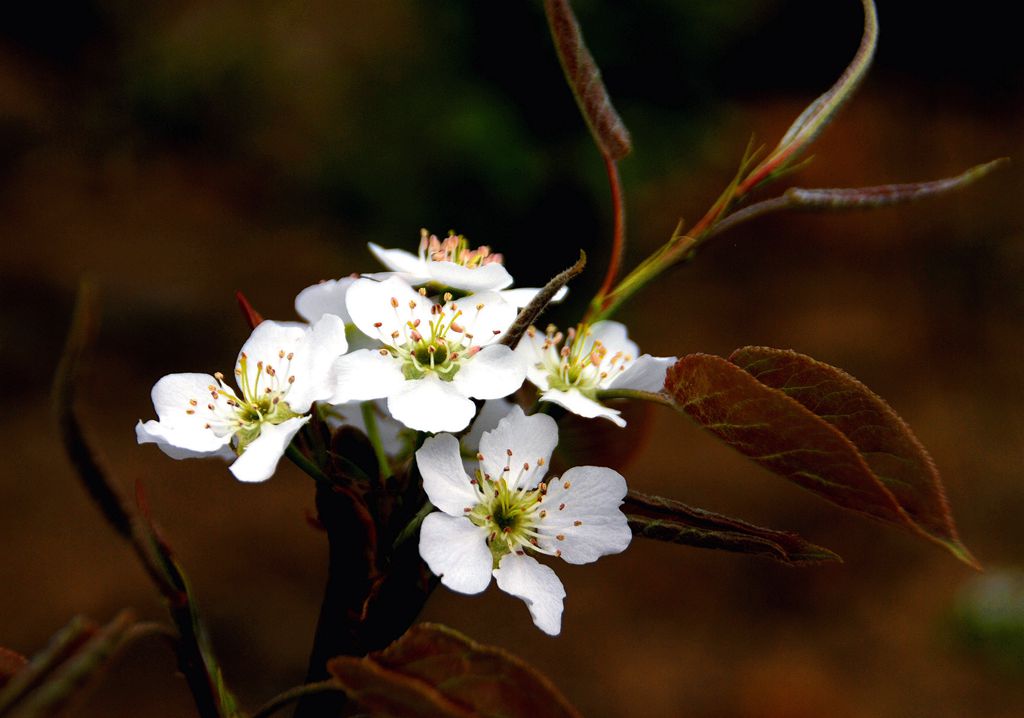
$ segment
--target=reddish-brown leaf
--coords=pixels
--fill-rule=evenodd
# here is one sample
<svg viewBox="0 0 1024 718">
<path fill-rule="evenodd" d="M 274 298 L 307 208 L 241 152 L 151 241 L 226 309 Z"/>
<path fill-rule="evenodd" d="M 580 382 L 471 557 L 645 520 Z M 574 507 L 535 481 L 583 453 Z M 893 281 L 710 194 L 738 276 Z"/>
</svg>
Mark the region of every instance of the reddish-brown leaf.
<svg viewBox="0 0 1024 718">
<path fill-rule="evenodd" d="M 328 662 L 328 669 L 350 696 L 375 716 L 397 716 L 416 718 L 467 718 L 471 716 L 514 718 L 578 718 L 579 714 L 546 678 L 524 661 L 497 648 L 478 644 L 452 630 L 436 624 L 418 624 L 386 649 L 361 658 L 337 657 Z"/>
<path fill-rule="evenodd" d="M 714 549 L 760 556 L 792 566 L 803 566 L 842 561 L 835 553 L 807 541 L 797 534 L 759 527 L 740 520 L 688 506 L 672 499 L 629 491 L 622 509 L 634 534 L 649 538 L 702 548 Z"/>
<path fill-rule="evenodd" d="M 765 386 L 779 390 L 837 429 L 852 442 L 875 476 L 890 492 L 918 529 L 968 563 L 974 561 L 959 540 L 938 471 L 931 457 L 909 427 L 884 400 L 844 371 L 795 352 L 763 347 L 745 347 L 735 351 L 729 359 Z"/>
<path fill-rule="evenodd" d="M 920 490 L 904 486 L 898 496 L 876 475 L 874 465 L 884 466 L 891 477 L 893 460 L 863 454 L 857 442 L 867 442 L 863 437 L 877 419 L 874 415 L 858 414 L 830 424 L 828 412 L 834 407 L 824 402 L 824 392 L 816 403 L 811 389 L 801 396 L 805 404 L 727 360 L 715 356 L 696 354 L 682 358 L 669 372 L 665 386 L 682 411 L 737 450 L 768 469 L 842 507 L 915 530 L 945 546 L 961 560 L 976 566 L 949 526 L 943 535 L 935 533 L 936 522 L 929 516 L 926 528 L 918 523 L 926 513 L 921 507 L 933 505 L 934 500 L 918 495 Z M 881 431 L 908 432 L 904 424 L 889 421 L 889 428 Z M 839 370 L 828 367 L 834 380 L 839 381 Z M 848 379 L 844 385 L 853 392 L 854 386 Z M 899 440 L 908 446 L 912 441 L 904 437 Z M 878 412 L 878 404 L 869 402 Z"/>
</svg>

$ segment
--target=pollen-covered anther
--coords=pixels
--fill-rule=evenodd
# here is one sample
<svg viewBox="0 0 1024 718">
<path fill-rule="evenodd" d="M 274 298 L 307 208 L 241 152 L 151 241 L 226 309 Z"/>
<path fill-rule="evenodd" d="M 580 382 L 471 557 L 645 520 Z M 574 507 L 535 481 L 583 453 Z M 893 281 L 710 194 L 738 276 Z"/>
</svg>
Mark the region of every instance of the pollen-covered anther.
<svg viewBox="0 0 1024 718">
<path fill-rule="evenodd" d="M 580 520 L 575 520 L 573 524 L 576 528 L 577 527 L 581 526 L 583 522 Z"/>
<path fill-rule="evenodd" d="M 563 487 L 566 491 L 567 490 L 571 488 L 571 482 L 567 481 L 565 481 L 563 485 Z"/>
<path fill-rule="evenodd" d="M 190 405 L 194 407 L 195 405 L 196 407 L 198 402 L 195 399 L 190 399 L 189 402 Z"/>
<path fill-rule="evenodd" d="M 559 511 L 561 511 L 565 509 L 566 505 L 565 503 L 560 503 L 559 508 L 558 506 Z"/>
<path fill-rule="evenodd" d="M 564 541 L 566 537 L 565 536 L 564 534 L 557 534 L 556 537 L 556 539 L 560 541 Z"/>
<path fill-rule="evenodd" d="M 390 303 L 393 308 L 397 309 L 399 305 L 399 303 L 396 297 L 391 297 L 390 299 Z"/>
</svg>

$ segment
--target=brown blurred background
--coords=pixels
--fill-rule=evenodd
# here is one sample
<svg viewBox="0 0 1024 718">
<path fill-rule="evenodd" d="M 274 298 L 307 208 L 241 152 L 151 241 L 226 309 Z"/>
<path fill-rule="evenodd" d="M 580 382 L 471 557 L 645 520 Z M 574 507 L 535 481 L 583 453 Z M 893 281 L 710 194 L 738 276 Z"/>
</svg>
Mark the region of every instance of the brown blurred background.
<svg viewBox="0 0 1024 718">
<path fill-rule="evenodd" d="M 148 390 L 164 373 L 228 368 L 247 333 L 231 295 L 241 288 L 267 317 L 291 319 L 293 295 L 316 280 L 373 268 L 365 243 L 414 249 L 420 227 L 459 231 L 502 252 L 519 285 L 537 285 L 587 249 L 593 266 L 553 318 L 571 322 L 599 281 L 609 233 L 607 193 L 599 160 L 560 76 L 539 3 L 477 3 L 470 0 L 139 3 L 87 0 L 9 7 L 0 23 L 0 359 L 8 401 L 0 423 L 6 466 L 0 478 L 0 644 L 30 654 L 76 612 L 106 620 L 124 605 L 158 619 L 163 609 L 131 554 L 90 505 L 57 447 L 46 396 L 79 277 L 95 277 L 103 291 L 104 325 L 80 404 L 91 436 L 125 488 L 142 477 L 153 510 L 191 575 L 230 681 L 250 707 L 301 681 L 324 578 L 325 542 L 303 519 L 312 506 L 311 483 L 289 465 L 263 486 L 241 485 L 217 462 L 175 462 L 134 440 L 133 423 L 152 414 Z M 988 569 L 989 584 L 917 538 L 840 512 L 746 462 L 677 415 L 658 414 L 645 451 L 626 476 L 633 486 L 776 528 L 795 530 L 844 556 L 846 564 L 798 571 L 755 559 L 642 541 L 592 566 L 558 568 L 568 590 L 563 635 L 551 640 L 532 627 L 523 604 L 494 590 L 478 598 L 437 590 L 423 615 L 518 653 L 537 664 L 588 717 L 782 718 L 868 716 L 1024 716 L 1024 599 L 998 593 L 1024 566 L 1024 169 L 1024 62 L 1000 3 L 980 0 L 954 14 L 930 5 L 880 0 L 881 44 L 874 71 L 857 99 L 823 137 L 800 186 L 840 186 L 931 179 L 1006 154 L 1017 163 L 956 197 L 864 215 L 775 217 L 743 227 L 641 295 L 623 314 L 644 350 L 657 354 L 720 353 L 748 343 L 793 348 L 847 369 L 892 402 L 935 455 L 966 542 Z M 680 214 L 693 222 L 728 181 L 751 133 L 772 145 L 799 111 L 838 76 L 857 44 L 861 19 L 856 2 L 668 0 L 621 3 L 578 0 L 580 19 L 637 148 L 622 166 L 629 204 L 631 263 L 666 240 Z M 132 647 L 80 710 L 86 716 L 188 716 L 192 703 L 165 649 L 155 641 Z"/>
</svg>

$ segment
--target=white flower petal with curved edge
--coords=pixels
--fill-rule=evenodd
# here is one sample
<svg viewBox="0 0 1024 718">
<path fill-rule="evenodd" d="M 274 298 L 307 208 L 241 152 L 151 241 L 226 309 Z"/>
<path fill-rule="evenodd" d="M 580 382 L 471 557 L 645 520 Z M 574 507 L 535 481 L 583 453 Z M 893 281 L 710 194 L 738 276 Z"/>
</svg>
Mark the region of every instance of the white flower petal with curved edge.
<svg viewBox="0 0 1024 718">
<path fill-rule="evenodd" d="M 594 400 L 583 395 L 578 389 L 572 388 L 567 391 L 557 390 L 547 390 L 540 396 L 540 400 L 555 403 L 571 412 L 586 418 L 606 418 L 621 427 L 626 426 L 626 421 L 620 417 L 620 411 L 607 407 Z"/>
<path fill-rule="evenodd" d="M 504 556 L 493 573 L 500 589 L 524 601 L 536 626 L 549 635 L 559 635 L 565 590 L 561 582 L 553 570 L 528 556 L 511 553 Z"/>
<path fill-rule="evenodd" d="M 346 294 L 346 306 L 353 323 L 366 335 L 391 346 L 395 345 L 394 332 L 398 333 L 398 343 L 404 342 L 409 330 L 408 323 L 418 318 L 429 317 L 430 301 L 421 296 L 408 283 L 397 277 L 393 277 L 380 282 L 366 278 L 357 279 L 349 288 Z M 421 311 L 410 308 L 414 306 Z"/>
<path fill-rule="evenodd" d="M 599 342 L 606 348 L 608 357 L 620 352 L 635 358 L 639 353 L 638 345 L 628 338 L 627 326 L 619 322 L 607 320 L 597 322 L 590 327 L 589 332 L 590 341 Z"/>
<path fill-rule="evenodd" d="M 513 283 L 513 279 L 504 266 L 498 263 L 491 263 L 472 268 L 445 261 L 431 261 L 427 266 L 431 281 L 453 289 L 457 289 L 473 293 L 500 290 L 507 288 Z"/>
<path fill-rule="evenodd" d="M 495 399 L 509 396 L 521 387 L 526 377 L 526 367 L 522 357 L 505 345 L 495 345 L 485 347 L 472 357 L 466 360 L 455 375 L 452 382 L 462 395 L 480 399 Z"/>
<path fill-rule="evenodd" d="M 156 443 L 201 454 L 217 453 L 231 438 L 230 434 L 218 435 L 206 426 L 207 422 L 206 406 L 210 400 L 210 387 L 219 384 L 213 376 L 199 373 L 180 373 L 163 376 L 154 386 L 151 393 L 152 402 L 159 418 L 159 422 L 149 421 L 137 428 L 137 437 L 140 443 Z M 140 427 L 144 433 L 139 433 Z"/>
<path fill-rule="evenodd" d="M 459 440 L 450 434 L 441 434 L 427 439 L 416 453 L 416 463 L 423 480 L 423 487 L 431 503 L 442 512 L 454 517 L 464 518 L 464 509 L 472 509 L 478 501 L 477 494 L 464 470 L 460 452 Z"/>
<path fill-rule="evenodd" d="M 445 314 L 452 316 L 461 312 L 457 323 L 462 326 L 465 334 L 473 337 L 472 345 L 484 346 L 497 341 L 515 320 L 517 316 L 516 308 L 502 299 L 497 292 L 478 293 L 447 303 L 444 307 Z"/>
<path fill-rule="evenodd" d="M 268 363 L 276 367 L 282 363 L 279 357 L 279 351 L 283 350 L 287 353 L 303 342 L 308 330 L 308 325 L 298 322 L 282 322 L 265 320 L 254 329 L 242 347 L 236 360 L 236 368 L 241 361 L 243 355 L 247 355 L 248 380 L 253 384 L 259 371 L 257 362 Z"/>
<path fill-rule="evenodd" d="M 535 487 L 543 478 L 546 473 L 551 455 L 558 442 L 558 427 L 554 419 L 545 414 L 526 415 L 520 407 L 515 406 L 500 422 L 494 430 L 484 433 L 479 446 L 479 452 L 484 457 L 480 462 L 482 470 L 496 481 L 508 466 L 513 481 L 509 481 L 509 489 L 521 488 L 528 489 Z M 529 469 L 523 470 L 524 464 L 529 464 Z"/>
<path fill-rule="evenodd" d="M 632 535 L 626 517 L 620 509 L 627 490 L 625 479 L 618 472 L 604 467 L 583 466 L 570 469 L 559 479 L 550 481 L 544 503 L 548 508 L 546 516 L 540 523 L 540 548 L 551 551 L 560 551 L 561 558 L 571 564 L 582 564 L 596 561 L 600 556 L 622 552 L 629 545 Z"/>
<path fill-rule="evenodd" d="M 218 443 L 217 448 L 196 449 L 179 446 L 174 442 L 189 441 L 178 432 L 171 430 L 154 420 L 150 420 L 144 423 L 139 421 L 136 426 L 136 436 L 139 444 L 154 443 L 167 455 L 174 459 L 199 458 L 217 457 L 231 460 L 235 455 L 230 446 L 231 435 L 217 437 L 207 429 L 206 433 Z"/>
<path fill-rule="evenodd" d="M 333 391 L 329 399 L 330 403 L 335 404 L 384 398 L 400 390 L 405 384 L 405 379 L 402 373 L 400 362 L 389 354 L 382 355 L 379 350 L 361 349 L 339 357 L 333 363 L 331 372 Z"/>
<path fill-rule="evenodd" d="M 488 432 L 496 428 L 500 420 L 506 416 L 511 411 L 513 404 L 504 398 L 486 400 L 479 410 L 468 431 L 461 439 L 460 443 L 465 453 L 473 458 L 464 458 L 464 464 L 467 474 L 473 475 L 479 464 L 475 457 L 484 432 Z"/>
<path fill-rule="evenodd" d="M 245 482 L 262 482 L 271 477 L 292 438 L 311 417 L 305 416 L 289 419 L 277 425 L 266 423 L 261 425 L 259 436 L 250 443 L 230 467 L 232 474 L 239 480 Z"/>
<path fill-rule="evenodd" d="M 476 410 L 473 402 L 460 393 L 453 383 L 443 381 L 432 374 L 428 374 L 421 379 L 406 381 L 403 387 L 388 396 L 388 408 L 393 417 L 412 429 L 433 433 L 446 431 L 457 432 L 467 427 Z"/>
<path fill-rule="evenodd" d="M 481 593 L 491 581 L 492 555 L 486 543 L 486 530 L 461 517 L 456 518 L 440 512 L 433 512 L 425 518 L 420 529 L 419 550 L 420 555 L 434 574 L 440 576 L 442 583 L 452 590 L 468 594 Z"/>
<path fill-rule="evenodd" d="M 344 323 L 338 315 L 326 314 L 309 327 L 302 339 L 294 348 L 295 356 L 288 376 L 296 377 L 288 390 L 286 400 L 291 410 L 297 413 L 306 413 L 314 401 L 321 401 L 331 397 L 335 389 L 334 362 L 348 350 Z M 279 357 L 280 352 L 274 358 L 274 362 L 284 362 Z"/>
<path fill-rule="evenodd" d="M 391 271 L 409 274 L 419 278 L 430 276 L 426 271 L 426 261 L 418 256 L 406 251 L 398 249 L 386 249 L 374 243 L 370 242 L 368 246 L 372 254 L 386 267 Z"/>
<path fill-rule="evenodd" d="M 607 389 L 621 389 L 654 392 L 661 391 L 664 387 L 665 378 L 668 370 L 676 361 L 676 357 L 654 357 L 648 354 L 644 354 L 631 363 L 625 370 L 617 374 L 608 385 Z"/>
<path fill-rule="evenodd" d="M 312 324 L 326 314 L 333 314 L 340 317 L 347 324 L 352 322 L 346 306 L 345 298 L 349 288 L 356 279 L 352 277 L 347 277 L 335 280 L 327 280 L 305 288 L 295 297 L 295 308 L 300 317 Z"/>
<path fill-rule="evenodd" d="M 524 358 L 526 365 L 527 379 L 542 391 L 546 391 L 550 387 L 549 376 L 549 371 L 546 367 L 545 361 L 548 351 L 545 347 L 546 335 L 534 330 L 530 330 L 522 337 L 515 350 L 519 354 Z"/>
<path fill-rule="evenodd" d="M 518 288 L 514 289 L 504 289 L 498 292 L 502 299 L 519 309 L 526 307 L 541 290 L 538 288 Z M 563 286 L 558 290 L 550 301 L 554 304 L 562 301 L 568 293 L 568 287 Z"/>
</svg>

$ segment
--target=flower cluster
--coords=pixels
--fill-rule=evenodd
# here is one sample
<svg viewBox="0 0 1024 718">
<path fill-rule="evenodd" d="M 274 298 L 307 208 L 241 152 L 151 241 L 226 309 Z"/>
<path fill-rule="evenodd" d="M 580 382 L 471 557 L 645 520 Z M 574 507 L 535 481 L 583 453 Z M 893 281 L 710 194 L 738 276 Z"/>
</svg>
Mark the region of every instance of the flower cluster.
<svg viewBox="0 0 1024 718">
<path fill-rule="evenodd" d="M 552 570 L 535 556 L 559 557 L 569 563 L 586 563 L 625 549 L 632 535 L 620 507 L 627 489 L 623 477 L 611 469 L 585 466 L 568 469 L 560 478 L 544 480 L 559 438 L 556 420 L 545 413 L 528 414 L 510 401 L 527 380 L 539 389 L 539 400 L 584 417 L 604 417 L 624 427 L 618 411 L 601 403 L 602 392 L 621 390 L 659 391 L 672 359 L 641 355 L 621 324 L 605 321 L 570 329 L 565 336 L 552 326 L 542 333 L 531 327 L 516 348 L 503 339 L 522 309 L 540 290 L 515 288 L 501 256 L 486 247 L 473 248 L 455 233 L 442 240 L 423 231 L 418 254 L 370 245 L 370 250 L 389 270 L 322 282 L 300 291 L 294 305 L 305 323 L 264 321 L 256 327 L 236 358 L 233 387 L 222 374 L 177 373 L 159 379 L 151 393 L 158 419 L 137 424 L 138 442 L 155 444 L 174 459 L 215 456 L 231 460 L 231 473 L 244 482 L 268 479 L 285 453 L 303 462 L 292 441 L 315 416 L 334 426 L 343 422 L 367 433 L 383 460 L 397 466 L 413 452 L 425 495 L 436 510 L 421 521 L 419 550 L 423 560 L 448 588 L 466 593 L 480 593 L 494 576 L 499 588 L 526 601 L 537 627 L 550 634 L 559 633 L 564 589 Z"/>
</svg>

